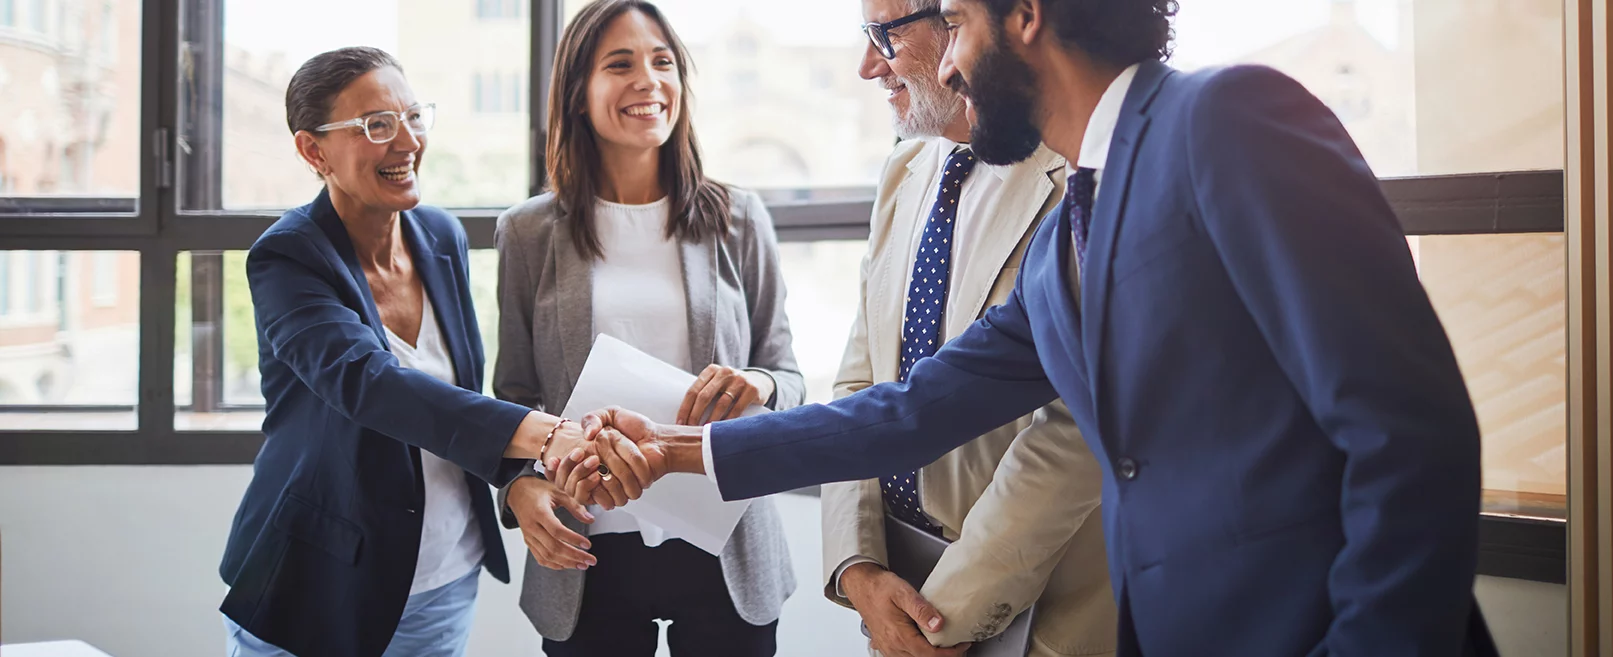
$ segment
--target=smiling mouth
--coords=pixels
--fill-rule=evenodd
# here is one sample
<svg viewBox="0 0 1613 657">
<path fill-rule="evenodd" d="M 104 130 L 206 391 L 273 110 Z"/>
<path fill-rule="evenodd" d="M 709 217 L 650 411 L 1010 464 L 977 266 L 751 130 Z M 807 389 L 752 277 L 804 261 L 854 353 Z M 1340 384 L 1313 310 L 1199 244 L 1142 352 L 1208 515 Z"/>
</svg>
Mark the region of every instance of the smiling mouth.
<svg viewBox="0 0 1613 657">
<path fill-rule="evenodd" d="M 665 104 L 657 102 L 653 102 L 630 106 L 622 110 L 622 113 L 628 116 L 638 118 L 649 118 L 657 116 L 663 113 L 666 108 Z"/>
<path fill-rule="evenodd" d="M 413 166 L 408 164 L 391 167 L 376 170 L 383 179 L 393 182 L 402 182 L 408 180 L 413 173 Z"/>
</svg>

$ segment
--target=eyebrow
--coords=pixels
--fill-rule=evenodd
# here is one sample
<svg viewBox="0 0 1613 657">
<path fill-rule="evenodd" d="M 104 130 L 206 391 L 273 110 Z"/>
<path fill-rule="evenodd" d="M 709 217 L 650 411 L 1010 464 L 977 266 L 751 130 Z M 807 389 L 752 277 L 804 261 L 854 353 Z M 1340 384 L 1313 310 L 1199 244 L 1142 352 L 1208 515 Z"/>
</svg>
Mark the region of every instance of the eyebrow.
<svg viewBox="0 0 1613 657">
<path fill-rule="evenodd" d="M 380 110 L 374 110 L 360 115 L 355 118 L 362 118 L 387 112 L 394 111 L 406 111 L 414 108 L 420 105 L 422 103 L 416 102 L 408 105 L 401 110 L 388 110 L 384 109 Z"/>
<path fill-rule="evenodd" d="M 609 52 L 604 56 L 608 58 L 619 55 L 633 55 L 634 53 L 633 49 L 623 48 Z M 670 48 L 666 46 L 658 46 L 652 50 L 652 53 L 670 52 Z"/>
</svg>

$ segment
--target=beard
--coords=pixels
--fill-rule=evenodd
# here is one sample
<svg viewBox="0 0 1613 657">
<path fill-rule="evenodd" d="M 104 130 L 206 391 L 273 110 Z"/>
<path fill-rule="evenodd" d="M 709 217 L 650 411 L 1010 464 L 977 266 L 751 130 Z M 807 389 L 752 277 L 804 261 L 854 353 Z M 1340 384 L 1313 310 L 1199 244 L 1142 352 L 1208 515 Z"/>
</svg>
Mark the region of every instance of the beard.
<svg viewBox="0 0 1613 657">
<path fill-rule="evenodd" d="M 965 110 L 962 98 L 941 84 L 934 75 L 921 75 L 915 78 L 894 76 L 882 83 L 888 89 L 905 85 L 908 96 L 908 106 L 906 112 L 894 112 L 892 116 L 892 126 L 898 138 L 903 139 L 940 136 L 957 118 Z M 937 67 L 931 66 L 929 71 Z"/>
<path fill-rule="evenodd" d="M 1042 135 L 1034 120 L 1038 112 L 1034 77 L 1027 63 L 1004 47 L 1000 30 L 993 38 L 990 48 L 979 57 L 971 77 L 975 83 L 965 82 L 960 72 L 948 80 L 948 86 L 972 104 L 976 118 L 971 130 L 971 148 L 980 161 L 993 165 L 1009 165 L 1024 161 L 1034 153 L 1042 141 Z"/>
</svg>

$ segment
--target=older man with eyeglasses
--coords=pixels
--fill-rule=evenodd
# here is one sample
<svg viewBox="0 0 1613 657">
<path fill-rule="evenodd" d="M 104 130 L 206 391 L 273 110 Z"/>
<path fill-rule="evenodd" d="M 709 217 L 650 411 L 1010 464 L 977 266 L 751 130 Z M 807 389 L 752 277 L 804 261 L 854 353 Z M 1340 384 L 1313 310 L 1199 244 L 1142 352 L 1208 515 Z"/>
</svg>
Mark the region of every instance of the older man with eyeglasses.
<svg viewBox="0 0 1613 657">
<path fill-rule="evenodd" d="M 1102 472 L 1061 401 L 1055 402 L 972 441 L 916 471 L 890 473 L 879 479 L 825 485 L 822 492 L 826 597 L 858 610 L 877 655 L 960 655 L 965 647 L 935 648 L 986 639 L 998 633 L 1034 603 L 1037 610 L 1031 630 L 1031 656 L 1108 655 L 1114 650 L 1116 613 L 1106 565 L 1099 506 Z M 910 368 L 979 318 L 987 307 L 1003 302 L 1015 283 L 1020 257 L 1041 219 L 1063 197 L 1065 160 L 1045 148 L 1018 165 L 994 166 L 976 162 L 969 143 L 971 126 L 962 98 L 939 82 L 937 71 L 948 38 L 935 0 L 863 0 L 869 43 L 858 74 L 887 88 L 899 143 L 881 176 L 871 227 L 870 249 L 863 266 L 861 302 L 834 391 L 839 398 L 880 382 L 904 380 Z M 898 547 L 887 541 L 887 516 L 952 541 L 920 592 L 888 568 Z M 938 631 L 925 626 L 937 614 L 946 620 Z"/>
</svg>

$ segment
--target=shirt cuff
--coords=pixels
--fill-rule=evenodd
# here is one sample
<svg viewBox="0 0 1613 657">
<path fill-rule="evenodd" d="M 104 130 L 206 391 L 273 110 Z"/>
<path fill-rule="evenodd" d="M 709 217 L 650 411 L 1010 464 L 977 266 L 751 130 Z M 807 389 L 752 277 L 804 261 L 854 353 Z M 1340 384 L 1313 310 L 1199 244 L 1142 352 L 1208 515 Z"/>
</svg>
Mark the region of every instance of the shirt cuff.
<svg viewBox="0 0 1613 657">
<path fill-rule="evenodd" d="M 714 461 L 712 451 L 712 444 L 711 424 L 708 424 L 703 427 L 702 434 L 702 453 L 704 468 L 709 480 L 714 484 L 719 483 L 714 468 Z"/>
<path fill-rule="evenodd" d="M 766 375 L 773 383 L 773 391 L 769 398 L 762 402 L 763 406 L 771 410 L 776 410 L 775 408 L 778 396 L 778 381 L 771 371 L 759 368 L 746 368 L 745 371 L 753 371 Z"/>
<path fill-rule="evenodd" d="M 852 566 L 863 563 L 879 563 L 874 559 L 862 556 L 854 556 L 847 559 L 838 566 L 833 573 L 832 578 L 835 595 L 842 600 L 850 600 L 842 588 L 841 579 L 845 571 Z"/>
</svg>

